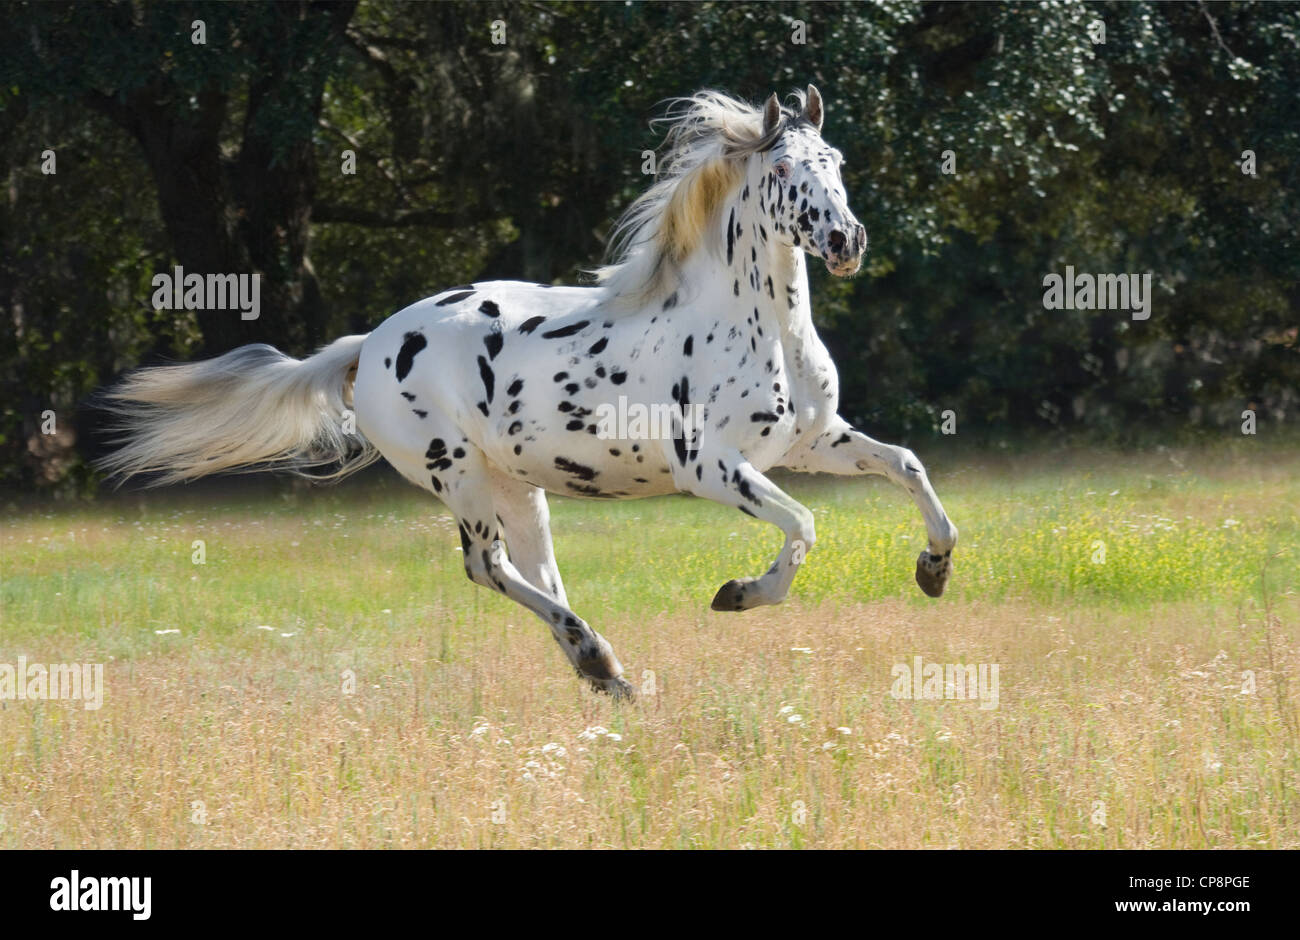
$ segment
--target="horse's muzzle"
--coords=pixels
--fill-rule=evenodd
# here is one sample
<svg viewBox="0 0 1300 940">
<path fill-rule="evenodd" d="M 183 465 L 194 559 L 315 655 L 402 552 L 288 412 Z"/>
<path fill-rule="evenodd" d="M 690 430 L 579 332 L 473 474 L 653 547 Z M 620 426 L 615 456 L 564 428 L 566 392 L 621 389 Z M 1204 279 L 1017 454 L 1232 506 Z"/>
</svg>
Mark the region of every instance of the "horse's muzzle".
<svg viewBox="0 0 1300 940">
<path fill-rule="evenodd" d="M 833 257 L 826 259 L 825 263 L 828 271 L 833 275 L 839 277 L 850 277 L 856 274 L 860 269 L 863 255 L 858 256 L 845 261 L 840 261 Z"/>
<path fill-rule="evenodd" d="M 840 277 L 848 277 L 858 273 L 867 247 L 867 236 L 865 228 L 859 223 L 855 223 L 845 228 L 838 227 L 832 230 L 827 237 L 825 263 L 830 274 Z"/>
</svg>

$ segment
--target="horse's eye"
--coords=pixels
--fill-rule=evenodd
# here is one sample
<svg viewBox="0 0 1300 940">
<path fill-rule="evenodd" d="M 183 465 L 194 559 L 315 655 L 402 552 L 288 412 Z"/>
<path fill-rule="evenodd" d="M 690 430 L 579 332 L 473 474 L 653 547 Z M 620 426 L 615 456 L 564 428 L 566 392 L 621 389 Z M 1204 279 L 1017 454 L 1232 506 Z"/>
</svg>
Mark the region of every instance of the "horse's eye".
<svg viewBox="0 0 1300 940">
<path fill-rule="evenodd" d="M 777 161 L 774 166 L 774 172 L 779 179 L 784 180 L 788 178 L 791 172 L 791 166 L 787 160 L 782 159 Z"/>
</svg>

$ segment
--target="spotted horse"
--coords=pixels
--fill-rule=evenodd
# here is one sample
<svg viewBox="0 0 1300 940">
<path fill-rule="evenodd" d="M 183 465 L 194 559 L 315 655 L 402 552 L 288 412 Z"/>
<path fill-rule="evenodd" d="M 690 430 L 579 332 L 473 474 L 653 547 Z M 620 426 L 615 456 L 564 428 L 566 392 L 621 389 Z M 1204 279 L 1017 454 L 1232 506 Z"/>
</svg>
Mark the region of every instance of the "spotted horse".
<svg viewBox="0 0 1300 940">
<path fill-rule="evenodd" d="M 148 473 L 152 484 L 179 482 L 219 471 L 281 467 L 337 478 L 381 457 L 413 483 L 440 497 L 457 519 L 467 576 L 532 611 L 549 627 L 572 666 L 598 689 L 622 696 L 633 691 L 610 644 L 570 607 L 553 552 L 546 493 L 615 500 L 682 491 L 727 505 L 780 528 L 786 539 L 767 572 L 726 582 L 713 599 L 714 610 L 734 611 L 782 601 L 816 537 L 813 514 L 765 476 L 773 466 L 823 473 L 883 475 L 910 493 L 924 520 L 929 543 L 918 559 L 915 578 L 925 594 L 938 597 L 950 576 L 957 534 L 914 453 L 873 439 L 838 416 L 838 375 L 812 320 L 805 257 L 815 256 L 836 276 L 854 276 L 867 249 L 867 233 L 849 209 L 841 177 L 842 154 L 822 139 L 823 101 L 815 86 L 782 102 L 773 94 L 760 109 L 713 90 L 671 103 L 660 173 L 651 187 L 632 203 L 614 230 L 611 264 L 593 271 L 593 285 L 580 288 L 497 280 L 454 287 L 399 311 L 368 335 L 343 337 L 302 361 L 263 345 L 245 346 L 213 360 L 138 370 L 105 396 L 123 434 L 120 447 L 101 463 L 119 478 Z M 670 405 L 699 419 L 692 428 L 676 418 L 668 435 L 611 435 L 600 418 L 620 398 L 625 409 Z"/>
</svg>

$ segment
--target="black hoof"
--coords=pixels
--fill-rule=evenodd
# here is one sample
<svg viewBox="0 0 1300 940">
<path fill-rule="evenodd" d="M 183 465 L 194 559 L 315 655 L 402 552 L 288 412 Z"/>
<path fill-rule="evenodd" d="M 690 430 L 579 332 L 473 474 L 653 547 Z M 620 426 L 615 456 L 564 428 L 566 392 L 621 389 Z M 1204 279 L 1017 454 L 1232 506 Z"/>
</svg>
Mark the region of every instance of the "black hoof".
<svg viewBox="0 0 1300 940">
<path fill-rule="evenodd" d="M 917 584 L 926 595 L 936 598 L 942 595 L 952 571 L 952 565 L 949 558 L 932 555 L 927 551 L 922 551 L 917 562 L 915 577 Z"/>
<path fill-rule="evenodd" d="M 626 701 L 631 702 L 636 700 L 636 691 L 634 686 L 620 675 L 603 679 L 596 678 L 579 672 L 579 677 L 584 679 L 596 693 L 607 694 L 615 701 Z"/>
<path fill-rule="evenodd" d="M 717 611 L 738 611 L 746 609 L 744 598 L 746 586 L 744 582 L 733 579 L 722 586 L 716 594 L 711 604 L 711 609 Z"/>
</svg>

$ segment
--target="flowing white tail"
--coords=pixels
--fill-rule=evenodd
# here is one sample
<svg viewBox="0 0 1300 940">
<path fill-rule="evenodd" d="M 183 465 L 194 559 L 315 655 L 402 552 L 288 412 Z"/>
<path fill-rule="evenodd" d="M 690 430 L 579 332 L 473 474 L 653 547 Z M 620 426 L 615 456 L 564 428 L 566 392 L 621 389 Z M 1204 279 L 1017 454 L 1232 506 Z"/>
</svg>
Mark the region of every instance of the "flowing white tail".
<svg viewBox="0 0 1300 940">
<path fill-rule="evenodd" d="M 364 335 L 342 337 L 307 359 L 296 360 L 265 344 L 247 345 L 208 361 L 140 369 L 106 394 L 105 407 L 117 416 L 122 446 L 97 464 L 120 480 L 142 473 L 157 474 L 148 485 L 166 485 L 223 471 L 283 468 L 304 474 L 309 468 L 340 464 L 333 472 L 312 475 L 335 480 L 376 460 L 381 455 L 356 429 L 350 412 L 355 371 Z"/>
</svg>

